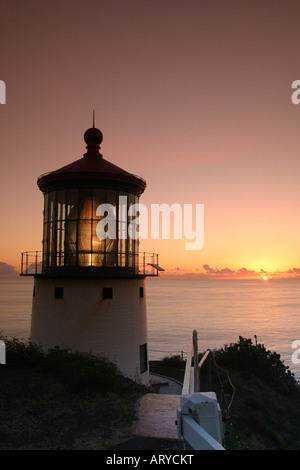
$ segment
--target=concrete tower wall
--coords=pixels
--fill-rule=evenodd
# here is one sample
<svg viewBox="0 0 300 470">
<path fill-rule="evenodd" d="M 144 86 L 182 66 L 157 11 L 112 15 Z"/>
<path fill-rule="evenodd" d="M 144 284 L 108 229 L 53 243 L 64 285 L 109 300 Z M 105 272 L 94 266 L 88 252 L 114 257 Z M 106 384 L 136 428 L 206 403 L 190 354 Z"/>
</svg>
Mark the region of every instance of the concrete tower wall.
<svg viewBox="0 0 300 470">
<path fill-rule="evenodd" d="M 34 343 L 41 344 L 44 350 L 68 347 L 77 350 L 104 356 L 116 363 L 123 374 L 142 383 L 148 383 L 149 374 L 148 369 L 148 361 L 145 362 L 145 352 L 147 348 L 147 320 L 145 279 L 139 279 L 101 279 L 90 280 L 49 279 L 35 278 L 34 293 L 32 308 L 31 339 Z M 110 297 L 111 293 L 113 298 L 103 298 L 106 296 Z"/>
</svg>

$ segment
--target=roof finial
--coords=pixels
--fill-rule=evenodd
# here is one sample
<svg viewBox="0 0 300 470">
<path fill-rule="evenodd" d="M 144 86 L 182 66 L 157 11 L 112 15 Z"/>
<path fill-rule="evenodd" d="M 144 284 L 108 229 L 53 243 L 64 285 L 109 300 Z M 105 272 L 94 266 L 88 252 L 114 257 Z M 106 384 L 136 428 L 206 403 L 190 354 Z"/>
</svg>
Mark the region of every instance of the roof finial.
<svg viewBox="0 0 300 470">
<path fill-rule="evenodd" d="M 102 156 L 99 152 L 100 145 L 103 139 L 103 135 L 101 131 L 95 127 L 95 110 L 93 110 L 93 126 L 86 131 L 84 135 L 84 139 L 87 145 L 86 147 L 88 151 L 85 155 L 97 154 Z"/>
</svg>

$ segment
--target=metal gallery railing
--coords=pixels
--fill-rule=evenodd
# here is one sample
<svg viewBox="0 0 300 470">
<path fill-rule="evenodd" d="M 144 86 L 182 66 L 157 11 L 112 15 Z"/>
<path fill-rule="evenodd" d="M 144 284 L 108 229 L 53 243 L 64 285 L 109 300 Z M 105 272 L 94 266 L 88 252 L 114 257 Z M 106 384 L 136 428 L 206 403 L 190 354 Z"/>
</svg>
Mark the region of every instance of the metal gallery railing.
<svg viewBox="0 0 300 470">
<path fill-rule="evenodd" d="M 154 253 L 144 252 L 137 254 L 128 252 L 124 253 L 98 252 L 89 253 L 80 251 L 79 256 L 81 255 L 84 262 L 65 264 L 61 263 L 61 257 L 59 257 L 60 263 L 55 264 L 55 260 L 58 255 L 55 253 L 43 257 L 43 251 L 28 251 L 21 253 L 21 267 L 20 276 L 34 276 L 42 273 L 48 268 L 56 268 L 58 269 L 67 267 L 69 269 L 73 267 L 91 268 L 110 268 L 112 271 L 114 268 L 135 271 L 137 274 L 145 276 L 158 276 L 164 269 L 159 266 L 158 261 L 158 254 Z M 54 261 L 53 265 L 46 264 L 42 259 L 53 259 Z"/>
</svg>

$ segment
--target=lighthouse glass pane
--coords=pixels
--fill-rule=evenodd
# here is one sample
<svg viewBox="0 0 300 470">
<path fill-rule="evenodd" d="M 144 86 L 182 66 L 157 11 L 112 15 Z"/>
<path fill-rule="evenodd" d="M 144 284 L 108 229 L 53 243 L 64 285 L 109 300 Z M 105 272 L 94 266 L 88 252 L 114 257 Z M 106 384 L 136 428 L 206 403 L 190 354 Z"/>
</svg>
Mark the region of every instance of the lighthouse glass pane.
<svg viewBox="0 0 300 470">
<path fill-rule="evenodd" d="M 49 220 L 52 221 L 54 220 L 55 216 L 54 212 L 55 202 L 55 193 L 50 193 L 49 196 Z"/>
<path fill-rule="evenodd" d="M 137 240 L 136 241 L 137 225 L 136 219 L 138 218 L 134 215 L 128 215 L 128 250 L 129 254 L 128 259 L 128 264 L 130 267 L 134 267 L 136 263 L 135 257 Z M 136 204 L 137 200 L 136 196 L 132 194 L 129 194 L 128 199 L 128 205 L 129 209 L 132 205 Z"/>
<path fill-rule="evenodd" d="M 65 226 L 65 222 L 61 220 L 57 220 L 57 248 L 56 252 L 57 256 L 57 260 L 56 265 L 59 266 L 63 266 L 64 262 L 64 238 L 65 232 L 64 228 Z"/>
<path fill-rule="evenodd" d="M 48 194 L 49 193 L 45 194 L 44 205 L 44 209 L 43 213 L 44 217 L 43 234 L 43 264 L 44 266 L 49 263 L 47 263 L 47 255 L 48 249 L 47 250 L 48 237 L 48 211 L 49 213 L 48 206 Z"/>
<path fill-rule="evenodd" d="M 48 232 L 49 224 L 44 224 L 43 243 L 43 266 L 47 266 L 49 264 L 49 260 L 48 258 L 49 254 L 48 237 Z"/>
<path fill-rule="evenodd" d="M 106 203 L 110 204 L 115 207 L 116 207 L 117 203 L 118 203 L 117 198 L 118 195 L 116 191 L 111 190 L 107 189 L 109 190 L 106 190 Z"/>
<path fill-rule="evenodd" d="M 56 224 L 57 233 L 56 242 L 56 249 L 57 255 L 61 250 L 61 222 L 59 219 Z"/>
<path fill-rule="evenodd" d="M 127 227 L 128 221 L 127 223 L 128 215 L 128 193 L 122 192 L 119 193 L 118 210 L 118 262 L 119 266 L 124 267 L 128 265 L 128 240 Z"/>
<path fill-rule="evenodd" d="M 93 219 L 92 224 L 92 261 L 92 266 L 99 266 L 103 265 L 105 248 L 105 240 L 101 240 L 97 235 L 96 228 L 97 230 L 98 221 Z"/>
<path fill-rule="evenodd" d="M 92 191 L 88 190 L 81 190 L 79 196 L 79 220 L 86 219 L 92 220 L 92 208 L 93 206 Z"/>
<path fill-rule="evenodd" d="M 126 252 L 126 240 L 120 239 L 118 241 L 118 265 L 122 267 L 126 266 L 126 257 L 127 259 Z"/>
<path fill-rule="evenodd" d="M 56 195 L 57 211 L 57 220 L 64 220 L 65 218 L 65 209 L 66 195 L 66 191 L 60 190 L 61 191 L 57 191 Z"/>
<path fill-rule="evenodd" d="M 60 190 L 56 192 L 55 202 L 56 200 L 56 206 L 53 214 L 54 218 L 53 223 L 53 243 L 56 245 L 53 245 L 53 256 L 51 255 L 53 260 L 51 264 L 54 266 L 63 266 L 64 262 L 64 251 L 65 229 L 65 224 L 66 202 L 66 191 Z"/>
<path fill-rule="evenodd" d="M 47 223 L 49 220 L 49 195 L 48 192 L 45 196 L 44 205 L 44 223 Z"/>
<path fill-rule="evenodd" d="M 56 214 L 56 192 L 52 192 L 48 194 L 48 199 L 47 203 L 48 207 L 47 216 L 47 254 L 45 260 L 46 265 L 51 266 L 55 266 L 56 260 L 55 261 L 56 241 L 56 228 L 55 224 Z"/>
<path fill-rule="evenodd" d="M 100 216 L 98 215 L 97 214 L 97 210 L 99 206 L 106 202 L 106 191 L 103 189 L 97 189 L 93 191 L 93 202 L 92 215 L 92 219 L 100 220 Z"/>
<path fill-rule="evenodd" d="M 106 189 L 94 189 L 93 192 L 92 217 L 92 251 L 91 262 L 92 266 L 99 267 L 105 265 L 105 240 L 101 239 L 97 234 L 97 228 L 99 223 L 104 217 L 104 215 L 96 215 L 103 213 L 100 206 L 106 202 Z"/>
<path fill-rule="evenodd" d="M 78 190 L 76 189 L 72 189 L 67 191 L 67 213 L 66 215 L 68 220 L 74 220 L 78 218 Z"/>
<path fill-rule="evenodd" d="M 92 253 L 91 242 L 92 238 L 91 231 L 92 225 L 90 220 L 79 220 L 78 225 L 78 261 L 79 266 L 92 266 L 92 260 L 91 251 Z"/>
<path fill-rule="evenodd" d="M 56 224 L 53 222 L 51 222 L 50 225 L 50 238 L 50 264 L 51 266 L 55 266 L 56 250 Z"/>
<path fill-rule="evenodd" d="M 59 245 L 57 254 L 58 260 L 57 266 L 63 266 L 64 264 L 64 257 L 65 237 L 65 221 L 61 220 L 63 221 L 60 221 L 60 230 L 58 240 L 59 238 Z"/>
<path fill-rule="evenodd" d="M 77 243 L 77 222 L 75 221 L 67 221 L 66 223 L 65 248 L 65 265 L 76 265 Z"/>
</svg>

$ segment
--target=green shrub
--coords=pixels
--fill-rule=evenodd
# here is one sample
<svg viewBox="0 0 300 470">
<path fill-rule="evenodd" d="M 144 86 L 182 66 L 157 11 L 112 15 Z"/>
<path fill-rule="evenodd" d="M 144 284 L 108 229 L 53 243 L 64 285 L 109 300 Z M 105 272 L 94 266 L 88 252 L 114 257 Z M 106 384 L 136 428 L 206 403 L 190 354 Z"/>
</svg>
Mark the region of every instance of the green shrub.
<svg viewBox="0 0 300 470">
<path fill-rule="evenodd" d="M 163 364 L 169 367 L 180 368 L 184 368 L 186 364 L 186 361 L 179 355 L 174 355 L 172 356 L 168 356 L 163 358 L 162 360 Z"/>
<path fill-rule="evenodd" d="M 137 391 L 144 391 L 143 387 L 124 377 L 116 365 L 104 357 L 97 357 L 92 354 L 69 350 L 52 350 L 45 354 L 40 347 L 28 340 L 23 340 L 15 338 L 11 339 L 0 337 L 5 341 L 6 349 L 6 367 L 21 367 L 32 368 L 49 376 L 65 386 L 68 391 L 76 393 L 98 392 L 131 393 Z"/>
<path fill-rule="evenodd" d="M 19 367 L 30 367 L 35 366 L 39 364 L 43 361 L 44 354 L 41 348 L 37 345 L 33 343 L 29 340 L 25 340 L 16 338 L 9 339 L 1 335 L 1 339 L 5 342 L 6 352 L 6 363 L 8 366 Z"/>
<path fill-rule="evenodd" d="M 118 369 L 116 365 L 112 363 L 105 358 L 99 358 L 91 354 L 76 351 L 74 352 L 66 350 L 52 350 L 45 357 L 42 365 L 43 371 L 55 378 L 65 385 L 69 391 L 80 392 L 94 391 L 111 392 L 116 392 L 126 388 L 126 381 Z"/>
<path fill-rule="evenodd" d="M 258 377 L 268 384 L 273 386 L 277 391 L 288 393 L 293 392 L 299 395 L 299 385 L 294 375 L 284 363 L 281 359 L 279 354 L 266 349 L 263 344 L 254 345 L 251 339 L 246 339 L 240 336 L 238 342 L 225 347 L 215 352 L 215 357 L 217 362 L 221 367 L 225 367 L 230 370 L 236 370 L 248 374 L 252 374 Z"/>
<path fill-rule="evenodd" d="M 256 398 L 252 396 L 245 398 L 245 405 L 251 409 L 255 410 L 256 411 L 261 411 L 265 413 L 266 416 L 268 414 L 268 412 L 265 405 L 262 400 Z"/>
</svg>

